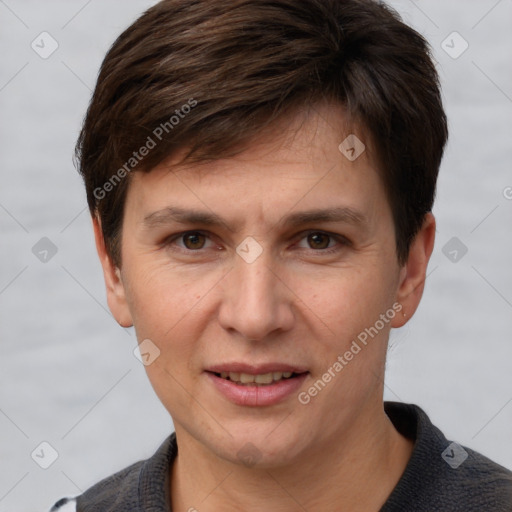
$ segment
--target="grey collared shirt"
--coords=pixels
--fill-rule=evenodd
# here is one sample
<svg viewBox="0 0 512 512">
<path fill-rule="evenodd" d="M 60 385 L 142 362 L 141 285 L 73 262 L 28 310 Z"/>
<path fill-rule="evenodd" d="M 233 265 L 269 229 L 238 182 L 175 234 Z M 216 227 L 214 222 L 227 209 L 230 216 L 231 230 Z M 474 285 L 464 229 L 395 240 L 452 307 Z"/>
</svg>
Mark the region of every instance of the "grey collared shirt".
<svg viewBox="0 0 512 512">
<path fill-rule="evenodd" d="M 393 402 L 384 402 L 385 411 L 397 429 L 405 436 L 415 441 L 413 453 L 401 478 L 379 512 L 512 512 L 512 472 L 474 451 L 446 439 L 442 432 L 433 425 L 425 412 L 416 405 Z M 149 459 L 137 463 L 103 480 L 76 498 L 69 501 L 61 500 L 50 512 L 171 512 L 169 474 L 178 449 L 174 432 Z"/>
</svg>

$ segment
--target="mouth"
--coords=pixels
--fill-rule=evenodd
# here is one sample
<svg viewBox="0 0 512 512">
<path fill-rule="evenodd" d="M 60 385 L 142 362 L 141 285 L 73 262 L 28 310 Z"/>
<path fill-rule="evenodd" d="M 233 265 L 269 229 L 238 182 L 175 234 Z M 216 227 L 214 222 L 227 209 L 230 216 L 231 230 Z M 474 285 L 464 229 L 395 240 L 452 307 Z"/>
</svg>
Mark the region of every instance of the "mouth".
<svg viewBox="0 0 512 512">
<path fill-rule="evenodd" d="M 211 367 L 204 372 L 213 386 L 224 398 L 237 405 L 244 406 L 271 406 L 289 399 L 297 393 L 310 373 L 304 368 L 283 364 L 274 363 L 256 366 L 240 363 L 234 363 Z"/>
<path fill-rule="evenodd" d="M 239 385 L 248 386 L 267 386 L 285 380 L 294 379 L 307 372 L 298 373 L 296 372 L 269 372 L 255 375 L 253 374 L 238 372 L 228 372 L 224 371 L 222 372 L 210 372 L 218 377 L 230 381 Z"/>
</svg>

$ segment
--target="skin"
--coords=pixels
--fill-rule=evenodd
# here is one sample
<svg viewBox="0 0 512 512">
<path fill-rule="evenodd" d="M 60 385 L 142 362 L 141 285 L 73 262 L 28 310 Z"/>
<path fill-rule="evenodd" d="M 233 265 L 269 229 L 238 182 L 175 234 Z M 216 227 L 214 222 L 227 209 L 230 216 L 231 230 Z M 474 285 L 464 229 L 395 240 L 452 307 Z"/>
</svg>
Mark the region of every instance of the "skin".
<svg viewBox="0 0 512 512">
<path fill-rule="evenodd" d="M 426 269 L 434 245 L 435 219 L 428 213 L 403 266 L 397 263 L 394 224 L 371 145 L 361 130 L 352 129 L 366 145 L 366 151 L 352 163 L 337 148 L 349 133 L 343 107 L 325 103 L 282 121 L 235 158 L 177 167 L 173 156 L 147 174 L 134 172 L 127 196 L 122 229 L 122 269 L 114 268 L 105 248 L 98 219 L 93 220 L 99 257 L 103 267 L 109 307 L 121 326 L 135 326 L 138 340 L 150 339 L 160 349 L 160 356 L 146 369 L 153 388 L 173 418 L 180 452 L 171 472 L 172 509 L 178 511 L 322 511 L 327 510 L 378 511 L 398 482 L 412 453 L 413 443 L 397 432 L 383 410 L 384 367 L 390 329 L 400 327 L 413 315 L 421 299 Z M 252 363 L 281 362 L 307 367 L 309 373 L 300 391 L 309 389 L 350 346 L 353 340 L 398 302 L 403 309 L 305 406 L 293 395 L 274 406 L 252 407 L 232 404 L 213 387 L 203 370 L 214 364 L 237 361 Z M 290 227 L 281 221 L 292 213 L 329 207 L 352 208 L 364 218 L 364 223 L 319 221 Z M 216 213 L 225 221 L 219 225 L 170 222 L 145 225 L 144 218 L 170 206 Z M 261 245 L 262 254 L 250 265 L 236 253 L 236 247 L 249 235 Z M 248 442 L 256 447 L 258 462 L 247 467 L 237 454 Z M 174 235 L 199 230 L 207 236 L 189 239 Z"/>
</svg>

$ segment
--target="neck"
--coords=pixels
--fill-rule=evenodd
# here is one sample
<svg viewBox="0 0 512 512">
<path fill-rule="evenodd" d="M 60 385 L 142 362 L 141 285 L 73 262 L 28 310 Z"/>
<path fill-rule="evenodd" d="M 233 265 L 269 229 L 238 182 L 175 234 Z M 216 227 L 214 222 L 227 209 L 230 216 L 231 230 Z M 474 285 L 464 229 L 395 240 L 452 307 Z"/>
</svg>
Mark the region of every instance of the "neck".
<svg viewBox="0 0 512 512">
<path fill-rule="evenodd" d="M 413 443 L 398 433 L 385 413 L 380 402 L 379 408 L 361 412 L 347 433 L 340 433 L 335 437 L 313 447 L 310 453 L 306 453 L 289 465 L 264 469 L 250 468 L 220 458 L 206 449 L 183 429 L 176 428 L 179 450 L 171 473 L 172 511 L 192 511 L 211 512 L 222 510 L 227 512 L 243 510 L 247 512 L 258 512 L 263 509 L 279 512 L 290 512 L 302 509 L 311 512 L 339 509 L 361 512 L 379 511 L 401 477 L 412 452 Z"/>
</svg>

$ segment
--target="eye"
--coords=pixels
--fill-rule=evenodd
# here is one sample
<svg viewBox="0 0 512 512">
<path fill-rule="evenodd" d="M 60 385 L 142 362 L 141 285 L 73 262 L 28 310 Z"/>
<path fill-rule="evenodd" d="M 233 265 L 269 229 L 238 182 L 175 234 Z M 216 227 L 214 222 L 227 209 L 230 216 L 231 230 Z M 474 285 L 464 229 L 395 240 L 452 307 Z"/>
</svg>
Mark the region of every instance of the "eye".
<svg viewBox="0 0 512 512">
<path fill-rule="evenodd" d="M 300 241 L 298 245 L 300 248 L 311 249 L 320 252 L 326 252 L 328 253 L 338 251 L 344 246 L 349 245 L 349 241 L 340 235 L 335 235 L 321 231 L 313 231 L 306 234 Z"/>
<path fill-rule="evenodd" d="M 191 232 L 193 233 L 188 233 L 182 236 L 181 239 L 187 249 L 193 250 L 202 249 L 205 244 L 206 238 L 204 234 L 197 232 Z"/>
<path fill-rule="evenodd" d="M 169 237 L 165 242 L 166 247 L 167 246 L 177 245 L 180 249 L 190 251 L 198 251 L 202 249 L 208 248 L 208 242 L 212 243 L 208 236 L 204 233 L 199 231 L 190 231 L 182 233 Z"/>
<path fill-rule="evenodd" d="M 314 249 L 325 249 L 330 246 L 331 238 L 328 234 L 319 232 L 309 234 L 306 238 L 309 246 Z"/>
</svg>

